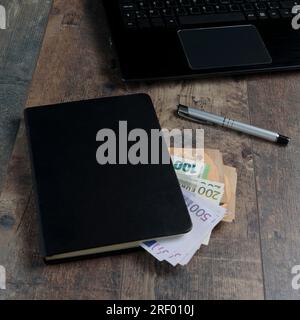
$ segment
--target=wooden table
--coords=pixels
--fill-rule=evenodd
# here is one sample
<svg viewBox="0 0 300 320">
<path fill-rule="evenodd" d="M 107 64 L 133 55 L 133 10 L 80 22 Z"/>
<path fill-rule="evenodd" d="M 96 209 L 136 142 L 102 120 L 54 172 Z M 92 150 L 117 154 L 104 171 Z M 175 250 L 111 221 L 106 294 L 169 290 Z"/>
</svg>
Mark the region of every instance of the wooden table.
<svg viewBox="0 0 300 320">
<path fill-rule="evenodd" d="M 6 30 L 0 30 L 0 192 L 3 185 L 7 166 L 19 126 L 20 113 L 26 100 L 33 73 L 37 60 L 48 18 L 48 14 L 52 4 L 52 0 L 28 0 L 24 1 L 18 0 L 1 0 L 0 5 L 4 6 L 6 10 L 7 26 Z"/>
<path fill-rule="evenodd" d="M 279 131 L 293 138 L 292 143 L 284 148 L 229 131 L 205 126 L 205 147 L 217 148 L 223 151 L 225 163 L 235 166 L 238 171 L 237 216 L 235 223 L 220 225 L 214 232 L 209 246 L 202 248 L 186 268 L 175 268 L 155 260 L 144 251 L 53 266 L 45 266 L 40 256 L 38 246 L 38 230 L 24 127 L 22 123 L 9 166 L 6 183 L 0 198 L 0 264 L 7 269 L 7 291 L 0 291 L 0 299 L 38 298 L 45 299 L 65 298 L 130 299 L 275 299 L 285 298 L 299 299 L 299 292 L 293 290 L 291 268 L 300 263 L 300 216 L 299 212 L 300 172 L 300 134 L 299 130 L 300 108 L 300 72 L 202 80 L 146 83 L 127 85 L 120 81 L 115 56 L 109 45 L 109 32 L 100 0 L 55 0 L 26 106 L 40 105 L 126 93 L 147 92 L 152 98 L 162 126 L 166 128 L 197 128 L 197 125 L 174 117 L 173 112 L 176 106 L 178 94 L 192 95 L 199 98 L 206 110 L 224 114 L 236 119 Z"/>
</svg>

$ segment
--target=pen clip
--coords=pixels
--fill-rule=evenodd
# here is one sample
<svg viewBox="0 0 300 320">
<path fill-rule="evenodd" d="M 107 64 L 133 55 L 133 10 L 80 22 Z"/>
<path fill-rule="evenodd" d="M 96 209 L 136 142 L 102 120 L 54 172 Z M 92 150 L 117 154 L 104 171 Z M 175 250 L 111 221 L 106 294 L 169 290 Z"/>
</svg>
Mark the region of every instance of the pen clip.
<svg viewBox="0 0 300 320">
<path fill-rule="evenodd" d="M 214 123 L 204 120 L 202 120 L 196 119 L 184 113 L 181 113 L 179 109 L 177 113 L 181 118 L 182 118 L 198 123 L 206 125 L 212 125 L 213 127 Z"/>
</svg>

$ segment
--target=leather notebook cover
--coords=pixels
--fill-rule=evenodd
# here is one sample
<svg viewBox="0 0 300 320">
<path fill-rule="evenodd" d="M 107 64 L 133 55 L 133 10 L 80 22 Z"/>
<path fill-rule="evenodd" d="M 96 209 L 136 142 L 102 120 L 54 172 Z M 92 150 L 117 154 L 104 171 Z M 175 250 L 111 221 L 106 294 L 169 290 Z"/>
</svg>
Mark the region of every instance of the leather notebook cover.
<svg viewBox="0 0 300 320">
<path fill-rule="evenodd" d="M 25 110 L 25 118 L 31 156 L 33 177 L 36 192 L 37 206 L 40 218 L 45 260 L 51 261 L 95 254 L 138 246 L 140 241 L 186 233 L 191 229 L 191 221 L 172 164 L 110 164 L 100 165 L 96 159 L 97 150 L 102 143 L 96 141 L 97 132 L 105 127 L 116 132 L 118 151 L 119 137 L 119 121 L 127 121 L 128 131 L 138 128 L 143 129 L 150 135 L 151 129 L 161 129 L 150 97 L 142 94 L 115 97 L 112 97 L 47 106 L 29 108 Z"/>
</svg>

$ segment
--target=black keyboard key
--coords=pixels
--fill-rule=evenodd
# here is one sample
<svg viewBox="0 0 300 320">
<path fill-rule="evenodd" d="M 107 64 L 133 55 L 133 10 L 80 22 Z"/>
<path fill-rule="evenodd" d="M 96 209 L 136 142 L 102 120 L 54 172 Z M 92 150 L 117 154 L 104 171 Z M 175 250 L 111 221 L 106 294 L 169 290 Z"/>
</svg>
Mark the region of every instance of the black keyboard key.
<svg viewBox="0 0 300 320">
<path fill-rule="evenodd" d="M 178 16 L 181 16 L 188 15 L 188 14 L 185 8 L 176 8 L 176 11 L 175 11 Z"/>
<path fill-rule="evenodd" d="M 134 11 L 127 11 L 127 10 L 123 12 L 123 17 L 125 21 L 128 20 L 132 19 L 133 20 L 136 18 L 135 13 Z"/>
<path fill-rule="evenodd" d="M 230 11 L 235 12 L 240 12 L 241 10 L 240 6 L 237 4 L 233 4 L 228 7 L 230 7 Z"/>
<path fill-rule="evenodd" d="M 215 13 L 214 8 L 213 6 L 203 6 L 202 8 L 203 12 L 207 14 L 211 14 Z"/>
<path fill-rule="evenodd" d="M 131 29 L 133 30 L 137 29 L 137 25 L 135 20 L 125 20 L 124 22 L 125 26 L 127 29 Z"/>
<path fill-rule="evenodd" d="M 179 2 L 181 5 L 182 6 L 190 7 L 191 5 L 191 0 L 179 0 Z"/>
<path fill-rule="evenodd" d="M 245 13 L 247 20 L 252 21 L 257 20 L 257 17 L 254 11 L 252 12 L 247 12 Z"/>
<path fill-rule="evenodd" d="M 158 28 L 164 28 L 165 26 L 165 24 L 162 18 L 152 18 L 151 21 L 153 27 Z"/>
<path fill-rule="evenodd" d="M 277 2 L 270 2 L 269 1 L 268 6 L 271 10 L 275 9 L 279 9 L 280 8 L 280 4 Z"/>
<path fill-rule="evenodd" d="M 138 5 L 140 9 L 149 9 L 150 5 L 148 1 L 138 1 Z"/>
<path fill-rule="evenodd" d="M 166 18 L 165 21 L 167 27 L 171 28 L 175 28 L 177 27 L 177 23 L 175 18 Z"/>
<path fill-rule="evenodd" d="M 124 10 L 136 10 L 137 8 L 136 4 L 134 3 L 125 3 L 121 5 L 121 9 Z"/>
<path fill-rule="evenodd" d="M 163 9 L 165 7 L 164 2 L 165 1 L 159 0 L 155 0 L 157 1 L 152 1 L 152 6 L 156 9 Z"/>
<path fill-rule="evenodd" d="M 138 27 L 141 29 L 147 29 L 151 27 L 150 23 L 148 19 L 140 19 L 138 22 Z"/>
<path fill-rule="evenodd" d="M 234 13 L 229 13 L 211 14 L 195 16 L 188 16 L 180 17 L 179 20 L 181 25 L 183 26 L 194 25 L 209 24 L 220 23 L 232 22 L 245 21 L 245 16 L 241 13 L 236 13 L 238 12 Z"/>
<path fill-rule="evenodd" d="M 260 20 L 264 20 L 269 18 L 268 17 L 265 11 L 258 11 L 257 13 Z"/>
<path fill-rule="evenodd" d="M 281 7 L 284 9 L 291 9 L 297 4 L 296 1 L 283 1 L 281 2 L 280 3 Z"/>
<path fill-rule="evenodd" d="M 147 11 L 143 10 L 139 10 L 141 11 L 135 11 L 136 17 L 138 19 L 148 19 Z"/>
<path fill-rule="evenodd" d="M 243 4 L 242 7 L 244 11 L 253 11 L 254 9 L 253 5 L 249 3 L 245 4 Z"/>
<path fill-rule="evenodd" d="M 267 5 L 264 3 L 256 3 L 256 5 L 255 5 L 258 11 L 259 10 L 266 10 L 267 9 Z"/>
<path fill-rule="evenodd" d="M 170 8 L 165 8 L 167 9 L 162 9 L 161 11 L 163 16 L 166 17 L 170 17 L 174 16 L 174 13 L 172 9 Z"/>
<path fill-rule="evenodd" d="M 201 13 L 201 11 L 200 7 L 194 7 L 190 8 L 190 14 L 195 15 L 197 15 Z"/>
<path fill-rule="evenodd" d="M 289 18 L 293 17 L 293 15 L 291 11 L 292 10 L 286 9 L 280 9 L 279 12 L 280 10 L 280 14 L 282 18 Z"/>
<path fill-rule="evenodd" d="M 160 11 L 156 9 L 152 10 L 149 10 L 149 15 L 151 18 L 160 17 L 161 15 L 160 16 Z"/>
<path fill-rule="evenodd" d="M 224 5 L 219 5 L 215 6 L 215 11 L 218 13 L 224 13 L 228 12 L 228 7 Z"/>
<path fill-rule="evenodd" d="M 279 19 L 280 17 L 280 15 L 278 11 L 276 10 L 270 10 L 269 9 L 268 14 L 271 19 Z"/>
<path fill-rule="evenodd" d="M 206 0 L 207 5 L 217 5 L 218 1 L 217 3 L 217 0 Z"/>
<path fill-rule="evenodd" d="M 166 3 L 166 7 L 169 8 L 176 8 L 177 7 L 177 3 L 176 0 L 167 0 Z"/>
<path fill-rule="evenodd" d="M 193 0 L 193 4 L 196 6 L 200 6 L 205 5 L 205 0 Z"/>
</svg>

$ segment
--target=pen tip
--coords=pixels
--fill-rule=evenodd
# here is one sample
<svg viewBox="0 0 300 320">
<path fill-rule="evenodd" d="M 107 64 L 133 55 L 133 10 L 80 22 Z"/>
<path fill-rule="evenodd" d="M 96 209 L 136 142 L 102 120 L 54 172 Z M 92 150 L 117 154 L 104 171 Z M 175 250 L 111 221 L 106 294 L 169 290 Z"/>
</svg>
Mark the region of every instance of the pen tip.
<svg viewBox="0 0 300 320">
<path fill-rule="evenodd" d="M 188 107 L 187 107 L 183 105 L 179 104 L 178 107 L 178 112 L 188 113 Z"/>
<path fill-rule="evenodd" d="M 277 143 L 284 146 L 288 145 L 289 141 L 290 143 L 290 138 L 282 135 L 278 135 L 280 136 L 277 138 Z"/>
</svg>

